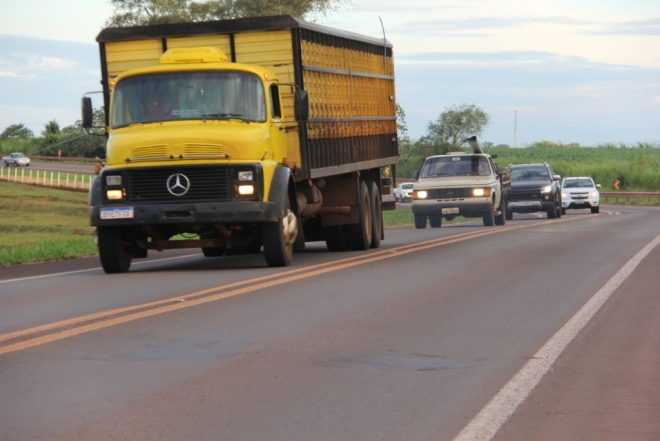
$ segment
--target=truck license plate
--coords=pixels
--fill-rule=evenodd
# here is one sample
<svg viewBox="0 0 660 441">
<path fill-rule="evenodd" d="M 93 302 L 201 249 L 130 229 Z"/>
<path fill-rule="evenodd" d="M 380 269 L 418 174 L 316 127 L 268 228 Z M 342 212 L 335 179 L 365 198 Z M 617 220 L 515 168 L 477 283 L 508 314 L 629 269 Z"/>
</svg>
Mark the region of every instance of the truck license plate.
<svg viewBox="0 0 660 441">
<path fill-rule="evenodd" d="M 457 207 L 454 207 L 450 208 L 443 208 L 442 210 L 442 214 L 458 214 L 459 212 L 459 208 Z"/>
<path fill-rule="evenodd" d="M 521 206 L 527 206 L 532 205 L 532 202 L 530 201 L 522 201 L 518 202 L 518 205 Z"/>
<path fill-rule="evenodd" d="M 133 207 L 115 207 L 111 208 L 100 208 L 100 219 L 125 219 L 134 217 L 134 211 Z"/>
</svg>

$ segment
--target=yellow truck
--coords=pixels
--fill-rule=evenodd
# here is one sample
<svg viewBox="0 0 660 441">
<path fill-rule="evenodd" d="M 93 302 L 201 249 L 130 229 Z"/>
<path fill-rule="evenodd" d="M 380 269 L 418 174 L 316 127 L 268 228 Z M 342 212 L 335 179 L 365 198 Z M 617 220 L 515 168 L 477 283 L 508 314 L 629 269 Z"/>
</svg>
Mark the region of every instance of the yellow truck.
<svg viewBox="0 0 660 441">
<path fill-rule="evenodd" d="M 103 29 L 97 37 L 100 51 L 107 142 L 106 163 L 92 183 L 89 199 L 90 222 L 95 228 L 102 267 L 108 273 L 127 272 L 133 258 L 145 258 L 149 249 L 201 248 L 206 257 L 262 252 L 269 266 L 289 266 L 294 249 L 303 249 L 306 242 L 324 241 L 331 251 L 376 249 L 383 237 L 382 209 L 393 209 L 393 203 L 383 203 L 382 194 L 389 194 L 391 180 L 381 177 L 381 169 L 398 162 L 394 77 L 392 47 L 387 41 L 318 25 L 288 16 L 278 16 L 232 20 Z M 92 99 L 86 95 L 82 101 L 83 127 L 92 127 Z"/>
</svg>

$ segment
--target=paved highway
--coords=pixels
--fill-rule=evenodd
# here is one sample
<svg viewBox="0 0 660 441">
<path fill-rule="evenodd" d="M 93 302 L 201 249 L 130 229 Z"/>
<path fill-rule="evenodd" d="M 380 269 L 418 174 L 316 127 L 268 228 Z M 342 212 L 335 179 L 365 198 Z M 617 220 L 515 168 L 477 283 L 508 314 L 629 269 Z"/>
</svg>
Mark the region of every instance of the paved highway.
<svg viewBox="0 0 660 441">
<path fill-rule="evenodd" d="M 556 220 L 516 215 L 506 226 L 486 228 L 476 223 L 421 230 L 406 228 L 388 230 L 380 249 L 367 252 L 329 253 L 321 242 L 294 256 L 294 265 L 281 269 L 266 268 L 261 255 L 208 258 L 193 250 L 157 253 L 141 263 L 138 259 L 128 274 L 104 275 L 95 258 L 0 269 L 0 439 L 5 440 L 317 440 L 655 440 L 660 432 L 660 375 L 658 282 L 660 218 L 659 208 L 606 206 L 596 215 L 576 210 Z"/>
</svg>

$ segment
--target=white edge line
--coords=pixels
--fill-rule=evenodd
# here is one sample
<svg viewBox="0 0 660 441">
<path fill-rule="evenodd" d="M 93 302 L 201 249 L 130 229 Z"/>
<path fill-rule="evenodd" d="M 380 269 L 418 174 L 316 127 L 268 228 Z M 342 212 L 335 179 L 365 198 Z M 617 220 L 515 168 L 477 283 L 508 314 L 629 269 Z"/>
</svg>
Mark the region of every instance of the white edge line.
<svg viewBox="0 0 660 441">
<path fill-rule="evenodd" d="M 23 278 L 1 280 L 0 284 L 5 283 L 22 281 L 42 278 L 59 276 L 73 274 L 77 273 L 94 271 L 103 269 L 100 267 L 96 267 L 88 269 L 72 271 L 34 276 Z M 201 255 L 201 253 L 194 254 L 174 257 L 132 263 L 135 265 L 139 265 L 165 261 L 170 260 L 186 258 Z"/>
<path fill-rule="evenodd" d="M 454 439 L 454 441 L 486 441 L 491 440 L 520 404 L 524 401 L 572 340 L 584 327 L 616 290 L 632 273 L 638 265 L 660 242 L 660 234 L 632 258 L 597 292 L 591 298 L 562 328 L 547 341 L 544 345 L 467 425 Z"/>
</svg>

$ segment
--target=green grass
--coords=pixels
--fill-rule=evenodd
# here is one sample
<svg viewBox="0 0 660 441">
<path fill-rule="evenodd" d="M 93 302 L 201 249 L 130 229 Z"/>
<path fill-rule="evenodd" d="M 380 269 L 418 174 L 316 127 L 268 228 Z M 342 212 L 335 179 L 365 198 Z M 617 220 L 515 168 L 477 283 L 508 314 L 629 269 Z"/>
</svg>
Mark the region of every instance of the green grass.
<svg viewBox="0 0 660 441">
<path fill-rule="evenodd" d="M 414 227 L 414 217 L 412 211 L 409 209 L 397 209 L 395 210 L 389 210 L 383 211 L 383 224 L 385 228 L 389 228 Z M 451 221 L 447 221 L 443 219 L 442 224 L 452 224 L 468 222 L 478 220 L 474 218 L 467 218 L 459 216 Z"/>
<path fill-rule="evenodd" d="M 47 187 L 24 185 L 0 180 L 0 236 L 2 240 L 0 244 L 0 267 L 15 265 L 25 263 L 76 258 L 95 255 L 97 251 L 92 235 L 92 228 L 88 224 L 87 193 L 53 189 Z"/>
</svg>

